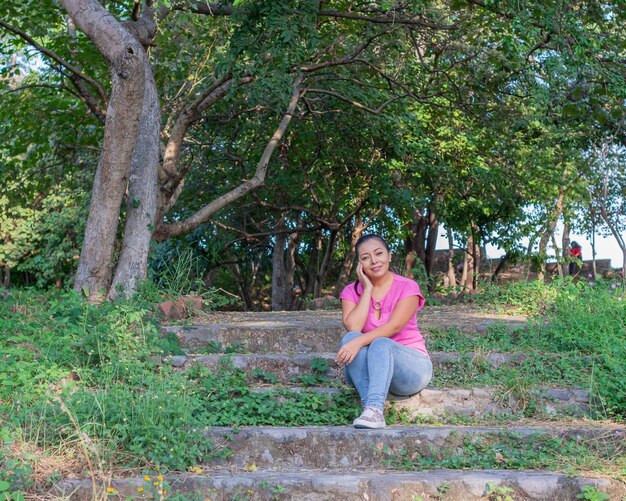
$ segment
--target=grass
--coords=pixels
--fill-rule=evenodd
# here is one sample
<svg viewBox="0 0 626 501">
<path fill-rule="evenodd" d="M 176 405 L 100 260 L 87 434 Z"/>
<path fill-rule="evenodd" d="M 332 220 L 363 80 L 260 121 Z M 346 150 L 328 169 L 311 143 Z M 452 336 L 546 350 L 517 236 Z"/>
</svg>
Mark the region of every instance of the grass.
<svg viewBox="0 0 626 501">
<path fill-rule="evenodd" d="M 610 475 L 614 478 L 626 479 L 626 458 L 623 442 L 607 433 L 605 437 L 586 439 L 573 436 L 553 436 L 541 433 L 522 436 L 512 432 L 501 432 L 477 436 L 459 436 L 456 442 L 452 441 L 444 446 L 430 446 L 426 449 L 404 449 L 400 451 L 391 451 L 383 447 L 379 458 L 392 468 L 404 470 L 453 469 L 526 469 L 547 470 L 575 475 L 589 473 Z"/>
<path fill-rule="evenodd" d="M 0 495 L 45 492 L 56 472 L 103 472 L 110 475 L 120 471 L 185 471 L 199 464 L 228 456 L 227 448 L 207 442 L 201 430 L 210 426 L 278 425 L 283 426 L 349 424 L 358 412 L 354 391 L 344 391 L 332 398 L 313 391 L 293 392 L 281 387 L 264 394 L 254 393 L 248 376 L 225 360 L 217 372 L 200 367 L 181 373 L 158 363 L 162 355 L 183 353 L 175 337 L 160 337 L 153 304 L 154 293 L 95 306 L 89 305 L 73 292 L 14 290 L 0 302 L 0 436 Z M 540 296 L 543 315 L 525 331 L 511 332 L 497 324 L 479 335 L 455 331 L 434 331 L 427 342 L 431 351 L 458 351 L 472 355 L 439 368 L 433 383 L 439 386 L 499 386 L 504 399 L 508 392 L 527 399 L 524 411 L 510 416 L 485 416 L 483 422 L 512 422 L 522 416 L 546 417 L 534 406 L 533 389 L 539 386 L 578 386 L 592 390 L 604 415 L 620 420 L 626 415 L 625 330 L 626 315 L 624 285 L 609 282 L 590 284 L 566 281 L 548 286 L 546 291 L 531 283 L 529 297 Z M 571 443 L 534 443 L 542 453 L 533 455 L 531 448 L 514 452 L 511 440 L 501 440 L 499 450 L 508 445 L 506 467 L 585 468 L 598 464 L 597 472 L 619 467 L 588 443 L 583 450 Z M 503 466 L 493 463 L 493 444 L 461 444 L 468 451 L 463 458 L 442 457 L 431 467 L 452 467 L 456 464 Z M 524 353 L 525 360 L 492 368 L 487 359 L 488 352 Z M 323 359 L 313 360 L 309 376 L 301 384 L 326 384 L 327 362 Z M 415 418 L 422 424 L 455 423 L 480 424 L 474 417 L 451 416 L 440 418 Z M 399 410 L 389 413 L 390 424 L 408 422 Z M 272 373 L 257 373 L 257 379 L 273 383 Z M 545 452 L 551 447 L 559 447 L 560 459 Z M 238 351 L 215 345 L 216 352 Z M 586 453 L 596 462 L 581 462 Z M 498 297 L 521 298 L 519 290 L 515 295 Z"/>
</svg>

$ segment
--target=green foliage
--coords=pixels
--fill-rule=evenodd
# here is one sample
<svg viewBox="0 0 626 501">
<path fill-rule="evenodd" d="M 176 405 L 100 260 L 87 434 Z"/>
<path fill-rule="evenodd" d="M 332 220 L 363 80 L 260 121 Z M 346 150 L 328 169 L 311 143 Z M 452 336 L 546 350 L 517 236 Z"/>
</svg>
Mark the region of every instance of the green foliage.
<svg viewBox="0 0 626 501">
<path fill-rule="evenodd" d="M 252 391 L 245 373 L 234 368 L 229 360 L 224 358 L 220 367 L 215 373 L 201 367 L 196 367 L 189 372 L 190 379 L 199 381 L 201 387 L 200 391 L 205 395 L 201 418 L 208 426 L 260 426 L 264 425 L 281 426 L 348 424 L 359 411 L 352 391 L 342 390 L 339 394 L 331 396 L 311 391 L 291 391 L 283 388 L 261 393 Z"/>
<path fill-rule="evenodd" d="M 225 291 L 221 288 L 209 287 L 204 282 L 203 277 L 206 272 L 206 261 L 191 247 L 159 245 L 154 249 L 150 264 L 150 278 L 138 286 L 141 297 L 156 302 L 178 297 L 194 295 L 202 298 L 203 309 L 214 310 L 239 303 L 238 297 Z"/>
<path fill-rule="evenodd" d="M 600 411 L 616 417 L 626 415 L 626 391 L 622 382 L 626 376 L 623 360 L 626 356 L 626 283 L 600 280 L 595 282 L 577 281 L 568 278 L 543 285 L 539 282 L 515 284 L 503 287 L 500 292 L 495 288 L 490 288 L 477 297 L 480 304 L 486 306 L 490 301 L 501 308 L 535 314 L 527 329 L 511 331 L 496 324 L 488 329 L 484 334 L 477 336 L 457 331 L 434 332 L 429 339 L 429 350 L 455 350 L 463 352 L 507 351 L 527 354 L 531 357 L 523 362 L 524 373 L 540 379 L 562 381 L 576 383 L 590 389 L 595 397 L 600 400 Z M 548 353 L 562 354 L 562 357 L 546 358 Z M 523 382 L 517 374 L 511 381 Z M 508 379 L 502 373 L 503 380 Z"/>
<path fill-rule="evenodd" d="M 486 495 L 490 501 L 514 501 L 514 499 L 511 495 L 515 490 L 506 486 L 500 485 L 496 486 L 494 482 L 488 482 L 487 487 Z"/>
<path fill-rule="evenodd" d="M 10 268 L 18 272 L 25 272 L 34 277 L 37 285 L 41 287 L 64 284 L 74 271 L 80 251 L 83 223 L 86 212 L 85 201 L 85 193 L 60 190 L 49 195 L 34 206 L 30 204 L 23 206 L 10 201 L 10 190 L 16 186 L 9 182 L 0 193 L 0 267 Z"/>
<path fill-rule="evenodd" d="M 212 458 L 227 455 L 228 451 L 213 447 L 202 434 L 204 427 L 216 425 L 243 425 L 348 424 L 359 411 L 352 391 L 345 391 L 334 397 L 312 392 L 278 389 L 268 393 L 253 393 L 245 372 L 235 369 L 227 358 L 216 372 L 200 367 L 180 373 L 158 362 L 161 356 L 176 349 L 178 345 L 160 338 L 151 304 L 142 302 L 141 298 L 90 305 L 74 292 L 53 291 L 46 294 L 16 290 L 0 303 L 0 348 L 4 356 L 0 371 L 0 415 L 7 424 L 1 435 L 6 439 L 17 434 L 44 449 L 80 444 L 84 455 L 102 468 L 117 466 L 147 467 L 156 465 L 179 471 Z M 0 467 L 11 467 L 12 477 L 0 477 L 0 481 L 9 482 L 11 492 L 16 492 L 17 486 L 27 485 L 31 471 L 25 458 L 0 456 Z M 314 374 L 328 371 L 328 364 L 323 358 L 311 362 Z M 269 373 L 258 373 L 269 382 L 277 382 Z"/>
<path fill-rule="evenodd" d="M 30 478 L 33 470 L 31 466 L 18 457 L 14 457 L 9 452 L 10 448 L 15 442 L 16 430 L 5 425 L 0 431 L 0 500 L 5 501 L 24 501 L 24 496 L 23 492 L 32 486 Z"/>
<path fill-rule="evenodd" d="M 582 492 L 576 496 L 577 499 L 581 499 L 587 501 L 606 501 L 610 499 L 609 495 L 603 492 L 598 490 L 595 486 L 584 486 Z"/>
<path fill-rule="evenodd" d="M 279 379 L 275 374 L 268 371 L 265 371 L 259 368 L 252 371 L 251 376 L 253 378 L 269 384 L 274 384 L 278 383 Z"/>
<path fill-rule="evenodd" d="M 446 447 L 436 449 L 432 446 L 425 450 L 407 448 L 399 451 L 382 448 L 381 458 L 391 466 L 400 469 L 413 470 L 417 468 L 423 470 L 447 468 L 454 469 L 531 469 L 557 471 L 573 474 L 582 471 L 592 471 L 607 473 L 618 476 L 623 475 L 624 459 L 619 453 L 620 447 L 619 438 L 611 440 L 584 439 L 569 436 L 555 437 L 543 434 L 533 434 L 526 436 L 520 436 L 510 431 L 476 436 L 451 436 Z"/>
<path fill-rule="evenodd" d="M 529 282 L 521 281 L 501 285 L 485 284 L 480 287 L 479 293 L 473 298 L 478 305 L 503 311 L 507 313 L 516 313 L 530 315 L 543 314 L 553 303 L 564 284 L 560 282 L 554 282 L 547 286 L 540 280 Z"/>
<path fill-rule="evenodd" d="M 292 382 L 306 386 L 317 386 L 329 383 L 329 378 L 327 374 L 330 368 L 326 359 L 322 358 L 313 358 L 311 361 L 311 372 L 301 374 L 292 378 Z"/>
</svg>

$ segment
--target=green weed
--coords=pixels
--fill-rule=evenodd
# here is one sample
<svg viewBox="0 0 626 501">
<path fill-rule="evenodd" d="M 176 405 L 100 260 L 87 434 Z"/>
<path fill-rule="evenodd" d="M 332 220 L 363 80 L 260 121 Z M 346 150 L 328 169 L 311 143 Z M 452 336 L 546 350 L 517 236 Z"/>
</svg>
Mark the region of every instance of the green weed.
<svg viewBox="0 0 626 501">
<path fill-rule="evenodd" d="M 488 482 L 487 485 L 486 495 L 489 501 L 515 501 L 511 495 L 515 491 L 511 488 L 503 485 L 496 486 L 494 482 Z"/>
<path fill-rule="evenodd" d="M 584 486 L 581 493 L 576 496 L 577 499 L 581 499 L 587 501 L 606 501 L 610 499 L 610 496 L 607 494 L 598 490 L 598 489 L 593 486 Z"/>
<path fill-rule="evenodd" d="M 410 450 L 404 450 L 397 453 L 385 449 L 381 450 L 381 459 L 390 467 L 404 470 L 449 468 L 454 469 L 542 469 L 570 474 L 576 474 L 582 471 L 592 471 L 609 474 L 617 478 L 624 478 L 626 461 L 622 453 L 623 446 L 619 438 L 589 439 L 568 436 L 560 437 L 538 434 L 523 436 L 507 432 L 471 437 L 458 437 L 458 443 L 454 441 L 455 437 L 451 435 L 449 444 L 445 447 Z"/>
<path fill-rule="evenodd" d="M 292 378 L 292 382 L 304 386 L 316 386 L 328 384 L 330 379 L 327 374 L 330 368 L 326 359 L 322 358 L 313 358 L 311 361 L 311 372 L 299 375 Z"/>
</svg>

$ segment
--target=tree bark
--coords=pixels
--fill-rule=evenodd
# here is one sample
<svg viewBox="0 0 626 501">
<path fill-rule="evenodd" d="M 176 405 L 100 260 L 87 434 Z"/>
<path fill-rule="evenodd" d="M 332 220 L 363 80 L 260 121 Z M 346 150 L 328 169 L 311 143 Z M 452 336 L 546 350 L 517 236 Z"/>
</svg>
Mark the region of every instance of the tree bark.
<svg viewBox="0 0 626 501">
<path fill-rule="evenodd" d="M 10 267 L 6 267 L 4 272 L 4 276 L 2 278 L 2 285 L 5 289 L 9 289 L 11 281 L 11 269 Z"/>
<path fill-rule="evenodd" d="M 592 271 L 594 279 L 597 275 L 596 251 L 596 235 L 595 218 L 595 214 L 592 213 L 592 230 L 591 237 L 592 259 Z"/>
<path fill-rule="evenodd" d="M 509 254 L 505 254 L 501 259 L 492 275 L 491 281 L 496 284 L 498 275 L 504 267 L 509 258 Z"/>
<path fill-rule="evenodd" d="M 94 182 L 88 219 L 86 225 L 84 240 L 74 284 L 75 290 L 84 292 L 90 300 L 98 300 L 106 294 L 111 283 L 113 255 L 122 199 L 127 186 L 143 106 L 146 54 L 140 43 L 96 0 L 62 0 L 63 6 L 79 28 L 92 40 L 109 65 L 111 71 L 112 87 L 107 113 L 102 150 Z"/>
<path fill-rule="evenodd" d="M 320 298 L 330 263 L 331 258 L 335 245 L 336 239 L 338 232 L 336 229 L 330 230 L 330 236 L 327 243 L 324 257 L 316 275 L 314 291 L 314 298 Z"/>
<path fill-rule="evenodd" d="M 425 267 L 428 277 L 430 278 L 429 285 L 430 292 L 434 292 L 436 285 L 433 275 L 433 270 L 435 262 L 435 254 L 439 223 L 435 213 L 433 210 L 429 210 L 428 219 L 428 234 L 426 242 L 425 259 Z"/>
<path fill-rule="evenodd" d="M 471 283 L 472 285 L 472 289 L 475 290 L 478 288 L 478 279 L 480 271 L 481 258 L 480 235 L 480 229 L 476 225 L 472 225 L 472 279 Z"/>
<path fill-rule="evenodd" d="M 316 264 L 319 260 L 319 256 L 321 252 L 322 240 L 321 234 L 318 230 L 315 234 L 314 240 L 311 243 L 311 251 L 308 266 L 306 273 L 306 287 L 302 294 L 303 302 L 309 294 L 313 292 L 315 284 L 318 266 Z"/>
<path fill-rule="evenodd" d="M 161 124 L 159 100 L 151 66 L 147 57 L 144 61 L 145 78 L 144 99 L 139 132 L 133 156 L 127 201 L 127 211 L 122 248 L 108 297 L 110 299 L 115 298 L 119 293 L 132 294 L 140 281 L 145 280 L 147 276 L 148 259 L 151 237 L 154 230 L 157 207 L 157 175 L 159 163 L 159 137 Z"/>
<path fill-rule="evenodd" d="M 287 233 L 279 232 L 274 243 L 272 257 L 272 290 L 271 307 L 272 311 L 280 311 L 291 310 L 293 306 L 294 264 L 293 235 L 289 236 Z M 281 219 L 275 229 L 282 230 L 286 228 L 284 218 Z"/>
<path fill-rule="evenodd" d="M 468 270 L 472 264 L 471 260 L 470 251 L 470 245 L 471 243 L 469 238 L 468 241 L 468 245 L 464 255 L 463 267 L 462 272 L 460 283 L 462 290 L 464 290 L 467 288 L 468 278 L 468 274 L 469 276 Z"/>
<path fill-rule="evenodd" d="M 456 289 L 457 284 L 456 281 L 456 272 L 453 259 L 454 259 L 454 246 L 452 230 L 449 228 L 447 228 L 448 246 L 448 270 L 447 268 L 448 286 Z"/>
<path fill-rule="evenodd" d="M 569 275 L 569 262 L 568 262 L 570 242 L 570 228 L 569 224 L 565 223 L 564 228 L 562 239 L 562 264 L 559 266 L 561 270 L 561 276 L 565 276 Z"/>
<path fill-rule="evenodd" d="M 405 260 L 405 271 L 404 275 L 409 278 L 413 277 L 412 270 L 416 268 L 418 258 L 426 267 L 426 251 L 425 246 L 428 224 L 428 219 L 420 209 L 415 209 L 413 215 L 413 220 L 410 228 L 411 232 L 406 241 L 406 250 L 407 254 Z"/>
<path fill-rule="evenodd" d="M 544 280 L 546 271 L 546 253 L 548 240 L 553 236 L 558 220 L 563 211 L 563 204 L 565 192 L 565 188 L 564 184 L 567 177 L 567 170 L 564 170 L 562 177 L 563 181 L 559 187 L 559 191 L 556 203 L 553 210 L 547 214 L 547 218 L 546 229 L 540 239 L 539 254 L 541 259 L 539 272 L 538 273 L 538 280 Z"/>
<path fill-rule="evenodd" d="M 561 264 L 562 259 L 561 258 L 561 252 L 558 246 L 555 235 L 556 234 L 552 233 L 551 238 L 552 238 L 552 242 L 555 250 L 556 268 L 558 273 L 561 278 L 563 278 L 563 272 Z"/>
</svg>

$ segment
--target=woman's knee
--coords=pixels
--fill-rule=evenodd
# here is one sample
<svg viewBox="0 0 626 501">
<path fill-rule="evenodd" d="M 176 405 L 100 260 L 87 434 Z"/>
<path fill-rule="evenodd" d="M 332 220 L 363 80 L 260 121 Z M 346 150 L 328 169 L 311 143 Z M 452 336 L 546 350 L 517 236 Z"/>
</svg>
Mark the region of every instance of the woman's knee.
<svg viewBox="0 0 626 501">
<path fill-rule="evenodd" d="M 343 346 L 350 341 L 363 334 L 361 332 L 351 331 L 345 334 L 342 339 L 340 343 L 340 347 Z"/>
<path fill-rule="evenodd" d="M 382 338 L 377 338 L 373 340 L 370 344 L 370 349 L 374 351 L 388 351 L 393 349 L 395 342 L 389 338 L 385 337 L 380 337 Z"/>
</svg>

